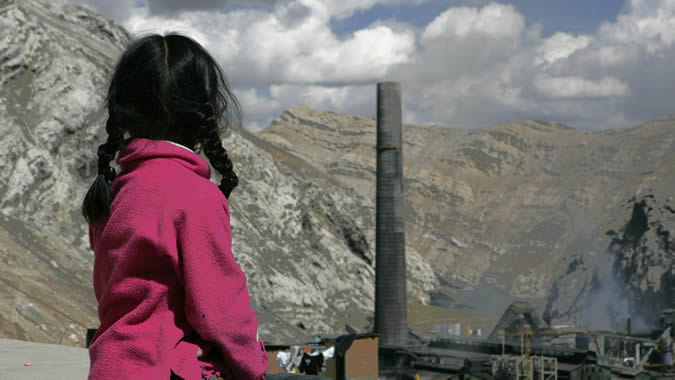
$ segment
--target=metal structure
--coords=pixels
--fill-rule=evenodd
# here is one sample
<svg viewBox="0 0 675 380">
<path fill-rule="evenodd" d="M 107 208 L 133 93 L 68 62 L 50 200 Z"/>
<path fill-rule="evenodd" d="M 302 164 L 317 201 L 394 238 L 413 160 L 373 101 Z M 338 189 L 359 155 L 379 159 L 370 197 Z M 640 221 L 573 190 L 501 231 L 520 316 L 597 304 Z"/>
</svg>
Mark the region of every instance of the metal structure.
<svg viewBox="0 0 675 380">
<path fill-rule="evenodd" d="M 557 360 L 556 358 L 547 357 L 543 356 L 533 356 L 531 359 L 532 363 L 532 367 L 536 375 L 535 379 L 540 380 L 557 380 L 558 369 Z"/>
<path fill-rule="evenodd" d="M 384 82 L 377 85 L 377 147 L 376 222 L 376 269 L 375 300 L 375 321 L 374 330 L 379 336 L 380 348 L 389 348 L 406 345 L 408 338 L 406 280 L 405 242 L 404 233 L 403 163 L 401 133 L 402 125 L 401 96 L 400 85 L 396 82 Z M 384 356 L 382 364 L 386 366 L 388 359 Z"/>
<path fill-rule="evenodd" d="M 496 339 L 498 331 L 503 330 L 507 332 L 512 331 L 517 331 L 521 328 L 522 320 L 523 318 L 530 326 L 536 332 L 543 328 L 544 324 L 540 319 L 536 313 L 536 309 L 527 302 L 523 301 L 514 301 L 503 314 L 500 320 L 494 328 L 489 337 L 491 339 Z"/>
<path fill-rule="evenodd" d="M 530 329 L 528 323 L 523 331 L 520 331 L 514 334 L 508 334 L 501 330 L 496 333 L 501 336 L 502 344 L 502 356 L 507 357 L 505 354 L 505 336 L 520 336 L 520 356 L 514 356 L 510 357 L 509 361 L 514 363 L 509 363 L 509 368 L 514 368 L 516 379 L 532 380 L 534 373 L 533 362 L 531 356 L 531 337 L 536 334 Z M 544 358 L 544 355 L 539 357 Z"/>
<path fill-rule="evenodd" d="M 558 364 L 556 358 L 543 356 L 537 356 L 527 357 L 523 355 L 518 356 L 512 355 L 491 356 L 492 370 L 492 375 L 496 378 L 505 374 L 508 378 L 518 380 L 558 380 Z"/>
<path fill-rule="evenodd" d="M 626 335 L 610 332 L 592 331 L 576 328 L 561 328 L 543 323 L 532 306 L 520 300 L 511 304 L 487 339 L 466 337 L 426 340 L 410 332 L 407 321 L 406 268 L 405 243 L 401 88 L 398 82 L 377 83 L 376 198 L 376 253 L 375 310 L 374 331 L 379 337 L 378 358 L 380 379 L 398 379 L 420 370 L 454 375 L 458 378 L 482 378 L 491 374 L 503 378 L 557 380 L 558 376 L 574 379 L 609 379 L 613 372 L 627 371 L 636 376 L 641 375 L 645 363 L 654 349 L 653 340 L 631 336 L 631 321 L 627 320 Z M 662 312 L 661 321 L 664 329 L 675 322 L 675 308 Z M 562 337 L 566 339 L 561 343 L 556 340 Z M 592 342 L 596 351 L 589 350 Z M 675 307 L 675 282 L 673 301 Z"/>
</svg>

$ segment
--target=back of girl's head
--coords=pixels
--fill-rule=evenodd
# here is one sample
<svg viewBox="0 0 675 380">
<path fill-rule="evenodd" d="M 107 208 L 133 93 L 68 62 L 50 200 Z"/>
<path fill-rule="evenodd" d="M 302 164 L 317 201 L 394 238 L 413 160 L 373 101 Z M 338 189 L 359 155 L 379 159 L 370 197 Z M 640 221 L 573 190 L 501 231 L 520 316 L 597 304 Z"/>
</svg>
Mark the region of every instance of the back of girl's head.
<svg viewBox="0 0 675 380">
<path fill-rule="evenodd" d="M 108 119 L 106 125 L 107 141 L 98 147 L 98 175 L 85 197 L 82 207 L 83 216 L 89 223 L 97 223 L 107 216 L 112 199 L 111 183 L 117 174 L 109 164 L 131 138 L 140 137 L 177 142 L 194 150 L 203 149 L 212 166 L 222 175 L 220 188 L 227 198 L 237 185 L 238 180 L 228 155 L 221 142 L 221 135 L 229 125 L 241 123 L 241 113 L 237 99 L 230 90 L 221 69 L 208 52 L 194 40 L 179 34 L 158 35 L 154 34 L 137 39 L 125 51 L 117 64 L 110 82 L 107 99 Z"/>
</svg>

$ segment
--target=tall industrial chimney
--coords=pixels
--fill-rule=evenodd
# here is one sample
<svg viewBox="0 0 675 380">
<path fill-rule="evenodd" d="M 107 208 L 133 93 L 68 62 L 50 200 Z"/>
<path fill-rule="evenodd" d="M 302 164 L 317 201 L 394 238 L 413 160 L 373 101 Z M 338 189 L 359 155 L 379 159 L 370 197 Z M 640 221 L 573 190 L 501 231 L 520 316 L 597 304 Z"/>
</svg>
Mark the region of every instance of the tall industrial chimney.
<svg viewBox="0 0 675 380">
<path fill-rule="evenodd" d="M 377 147 L 376 222 L 376 273 L 375 296 L 375 332 L 379 335 L 380 349 L 405 345 L 408 336 L 406 282 L 406 268 L 404 226 L 403 166 L 401 133 L 402 121 L 400 84 L 396 82 L 384 82 L 377 85 Z"/>
<path fill-rule="evenodd" d="M 630 336 L 632 334 L 631 323 L 631 319 L 632 318 L 628 317 L 626 323 L 626 335 Z"/>
</svg>

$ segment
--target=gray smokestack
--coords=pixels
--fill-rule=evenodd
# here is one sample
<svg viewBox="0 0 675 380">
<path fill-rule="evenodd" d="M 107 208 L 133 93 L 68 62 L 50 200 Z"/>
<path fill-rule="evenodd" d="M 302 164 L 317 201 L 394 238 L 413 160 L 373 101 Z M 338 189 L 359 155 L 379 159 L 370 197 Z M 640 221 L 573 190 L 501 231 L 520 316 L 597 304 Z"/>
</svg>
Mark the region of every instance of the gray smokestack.
<svg viewBox="0 0 675 380">
<path fill-rule="evenodd" d="M 631 323 L 631 319 L 632 318 L 628 317 L 626 323 L 626 333 L 627 335 L 631 335 L 632 333 Z"/>
<path fill-rule="evenodd" d="M 376 243 L 375 332 L 379 335 L 380 347 L 388 347 L 406 344 L 408 334 L 407 317 L 405 241 L 404 234 L 403 159 L 402 155 L 401 132 L 402 117 L 400 84 L 395 82 L 385 82 L 377 84 L 377 173 L 376 196 Z"/>
</svg>

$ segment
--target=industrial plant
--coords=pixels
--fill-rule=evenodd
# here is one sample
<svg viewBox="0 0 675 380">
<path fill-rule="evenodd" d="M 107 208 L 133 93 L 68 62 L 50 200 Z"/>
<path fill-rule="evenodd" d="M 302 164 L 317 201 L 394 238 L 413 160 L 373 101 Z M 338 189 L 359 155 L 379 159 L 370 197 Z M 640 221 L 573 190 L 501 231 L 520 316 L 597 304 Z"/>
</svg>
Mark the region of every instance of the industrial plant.
<svg viewBox="0 0 675 380">
<path fill-rule="evenodd" d="M 362 352 L 360 356 L 340 361 L 339 370 L 329 373 L 337 379 L 344 376 L 346 367 L 357 367 L 365 362 L 370 363 L 371 373 L 352 373 L 351 379 L 372 378 L 374 368 L 378 368 L 377 378 L 392 379 L 535 379 L 547 380 L 568 379 L 662 379 L 675 378 L 672 355 L 673 347 L 673 325 L 675 321 L 675 284 L 673 284 L 673 308 L 662 310 L 658 325 L 648 331 L 632 332 L 630 317 L 625 320 L 625 329 L 621 331 L 598 331 L 570 325 L 549 325 L 542 320 L 531 305 L 524 301 L 516 301 L 509 306 L 491 332 L 483 336 L 482 331 L 458 324 L 438 324 L 428 333 L 415 332 L 408 328 L 406 309 L 406 277 L 401 130 L 401 92 L 399 83 L 385 82 L 377 85 L 377 130 L 376 263 L 376 294 L 374 335 L 365 336 L 369 341 L 380 341 L 376 348 L 371 342 L 370 349 Z"/>
</svg>

